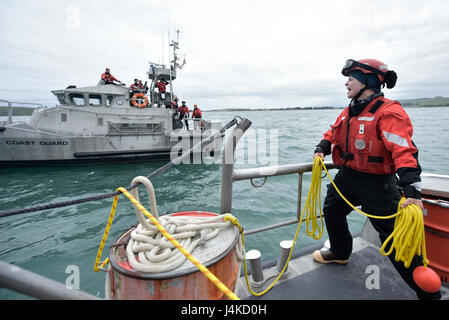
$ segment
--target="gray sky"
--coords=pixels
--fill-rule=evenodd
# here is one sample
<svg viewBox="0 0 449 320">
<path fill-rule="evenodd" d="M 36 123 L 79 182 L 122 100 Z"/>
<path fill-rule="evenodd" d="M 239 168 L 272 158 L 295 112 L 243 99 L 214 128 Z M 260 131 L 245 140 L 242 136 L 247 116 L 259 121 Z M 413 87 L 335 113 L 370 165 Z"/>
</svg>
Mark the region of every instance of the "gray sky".
<svg viewBox="0 0 449 320">
<path fill-rule="evenodd" d="M 449 0 L 429 1 L 391 0 L 387 1 L 343 0 L 336 1 L 272 0 L 121 0 L 58 1 L 54 0 L 1 0 L 0 8 L 0 99 L 45 102 L 53 106 L 56 102 L 49 90 L 61 89 L 71 84 L 79 86 L 96 85 L 105 67 L 110 67 L 114 76 L 129 85 L 135 77 L 145 80 L 150 61 L 168 63 L 168 40 L 175 37 L 175 29 L 181 29 L 179 54 L 185 54 L 186 64 L 174 82 L 176 94 L 190 105 L 196 103 L 203 108 L 316 106 L 331 105 L 343 106 L 348 103 L 341 68 L 347 59 L 375 58 L 381 60 L 398 73 L 398 84 L 393 90 L 383 90 L 387 97 L 394 99 L 449 96 Z"/>
</svg>

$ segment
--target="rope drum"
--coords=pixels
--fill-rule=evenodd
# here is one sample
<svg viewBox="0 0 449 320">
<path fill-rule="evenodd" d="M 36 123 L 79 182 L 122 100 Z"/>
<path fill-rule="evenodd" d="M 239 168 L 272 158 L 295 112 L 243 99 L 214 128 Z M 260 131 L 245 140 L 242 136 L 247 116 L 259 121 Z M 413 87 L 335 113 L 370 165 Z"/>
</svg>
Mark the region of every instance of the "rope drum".
<svg viewBox="0 0 449 320">
<path fill-rule="evenodd" d="M 183 263 L 186 259 L 185 255 L 175 247 L 173 243 L 169 241 L 151 221 L 147 219 L 137 207 L 135 207 L 136 216 L 140 222 L 132 232 L 126 250 L 129 263 L 135 270 L 143 272 L 167 272 L 175 269 Z M 133 179 L 132 184 L 142 184 L 146 187 L 153 216 L 157 218 L 162 227 L 190 253 L 199 245 L 217 236 L 221 230 L 232 225 L 231 221 L 223 219 L 223 216 L 204 217 L 174 216 L 167 215 L 158 217 L 157 208 L 153 186 L 148 178 L 140 176 Z M 239 245 L 237 249 L 238 257 L 241 261 L 244 257 L 243 246 Z M 135 199 L 139 202 L 138 188 L 136 188 L 131 191 Z M 134 256 L 137 254 L 138 259 Z"/>
<path fill-rule="evenodd" d="M 143 226 L 141 222 L 131 233 L 131 237 L 127 245 L 126 251 L 129 263 L 135 270 L 148 273 L 155 272 L 167 272 L 175 269 L 184 263 L 186 258 L 171 242 L 166 239 L 158 229 L 147 222 Z M 159 218 L 159 221 L 166 231 L 175 239 L 188 251 L 193 252 L 196 247 L 216 237 L 222 229 L 226 228 L 232 225 L 231 221 L 224 221 L 222 216 L 219 215 L 214 217 L 163 216 Z M 238 245 L 236 252 L 239 260 L 243 260 L 244 253 L 241 245 Z"/>
</svg>

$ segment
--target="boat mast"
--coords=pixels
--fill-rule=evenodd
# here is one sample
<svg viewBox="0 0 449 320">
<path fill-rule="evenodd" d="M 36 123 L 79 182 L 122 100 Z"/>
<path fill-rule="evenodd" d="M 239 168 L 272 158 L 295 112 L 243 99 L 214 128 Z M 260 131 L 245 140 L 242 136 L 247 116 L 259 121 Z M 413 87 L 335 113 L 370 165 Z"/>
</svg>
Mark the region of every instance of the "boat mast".
<svg viewBox="0 0 449 320">
<path fill-rule="evenodd" d="M 176 29 L 177 37 L 176 41 L 172 40 L 170 46 L 174 47 L 173 48 L 173 59 L 170 63 L 174 63 L 170 65 L 170 102 L 174 101 L 173 100 L 173 91 L 172 76 L 172 72 L 175 72 L 175 74 L 178 66 L 179 66 L 177 62 L 178 58 L 177 55 L 176 50 L 179 49 L 179 38 L 180 30 L 178 29 L 177 31 Z"/>
</svg>

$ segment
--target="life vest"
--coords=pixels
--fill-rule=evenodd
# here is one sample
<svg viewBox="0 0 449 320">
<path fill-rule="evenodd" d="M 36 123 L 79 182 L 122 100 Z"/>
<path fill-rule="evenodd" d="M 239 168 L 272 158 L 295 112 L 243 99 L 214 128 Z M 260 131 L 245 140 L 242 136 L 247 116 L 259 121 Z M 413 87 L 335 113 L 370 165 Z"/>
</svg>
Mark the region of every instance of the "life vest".
<svg viewBox="0 0 449 320">
<path fill-rule="evenodd" d="M 367 173 L 380 174 L 391 174 L 401 167 L 417 167 L 417 161 L 412 155 L 418 151 L 411 140 L 411 136 L 413 131 L 410 120 L 398 102 L 387 99 L 383 97 L 379 97 L 370 102 L 360 114 L 349 118 L 349 106 L 342 112 L 335 123 L 328 132 L 325 133 L 325 138 L 332 142 L 332 156 L 333 160 L 336 165 L 344 165 L 358 171 Z M 383 120 L 382 124 L 386 130 L 379 128 L 379 121 L 383 113 L 388 107 L 388 115 Z M 398 117 L 403 120 L 398 122 Z M 391 131 L 401 131 L 399 132 L 389 132 Z M 393 160 L 393 152 L 395 156 Z"/>
<path fill-rule="evenodd" d="M 182 106 L 182 104 L 179 108 L 180 112 L 181 115 L 188 114 L 189 114 L 190 111 L 189 110 L 188 106 Z"/>
<path fill-rule="evenodd" d="M 157 85 L 159 92 L 164 93 L 166 92 L 166 84 L 163 82 L 158 82 Z"/>
<path fill-rule="evenodd" d="M 103 73 L 101 77 L 103 81 L 104 80 L 107 83 L 112 83 L 114 81 L 118 81 L 115 77 L 110 74 L 106 73 Z"/>
<path fill-rule="evenodd" d="M 195 108 L 197 109 L 194 109 L 192 114 L 192 118 L 200 118 L 202 117 L 202 113 L 200 109 L 199 108 Z"/>
</svg>

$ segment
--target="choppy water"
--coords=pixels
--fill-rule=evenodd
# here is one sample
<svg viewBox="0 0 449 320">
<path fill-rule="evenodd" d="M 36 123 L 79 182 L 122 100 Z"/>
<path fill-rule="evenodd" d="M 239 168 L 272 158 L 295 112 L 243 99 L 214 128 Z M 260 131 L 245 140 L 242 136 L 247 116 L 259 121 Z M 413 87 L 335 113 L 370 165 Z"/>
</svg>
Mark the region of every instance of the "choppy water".
<svg viewBox="0 0 449 320">
<path fill-rule="evenodd" d="M 94 273 L 93 266 L 96 254 L 110 212 L 112 198 L 74 206 L 20 215 L 0 219 L 0 259 L 64 283 L 69 275 L 66 271 L 67 266 L 76 265 L 80 271 L 80 289 L 103 298 L 105 273 Z M 141 175 L 145 176 L 166 163 L 151 163 L 71 167 L 0 169 L 0 210 L 26 207 L 112 192 L 119 186 L 127 187 L 135 176 Z M 225 123 L 237 115 L 248 118 L 253 122 L 252 133 L 259 138 L 266 129 L 266 134 L 277 133 L 278 152 L 277 165 L 299 162 L 311 162 L 314 146 L 321 138 L 323 133 L 335 119 L 341 110 L 292 110 L 281 111 L 204 112 L 206 118 L 220 119 Z M 220 211 L 221 165 L 193 165 L 182 164 L 174 167 L 152 181 L 155 187 L 159 214 L 190 210 Z M 296 216 L 298 179 L 296 175 L 270 178 L 262 188 L 254 188 L 248 180 L 234 183 L 233 204 L 233 214 L 237 216 L 246 230 L 291 219 Z M 449 108 L 425 108 L 421 109 L 406 109 L 414 125 L 414 141 L 420 150 L 420 163 L 426 173 L 448 174 L 447 165 L 449 161 Z M 261 250 L 264 260 L 275 258 L 280 241 L 293 238 L 297 226 L 289 226 L 275 230 L 247 236 L 245 248 Z M 122 233 L 137 222 L 133 209 L 126 198 L 121 196 L 106 248 Z M 361 229 L 365 218 L 353 212 L 348 218 L 351 231 L 356 232 Z M 253 157 L 247 155 L 243 163 L 238 164 L 236 168 L 276 164 L 263 162 L 261 157 L 256 164 L 248 163 Z M 5 289 L 0 289 L 0 299 L 16 299 L 25 297 Z M 315 242 L 301 232 L 296 248 L 307 246 Z M 305 174 L 303 189 L 303 203 L 310 183 L 310 175 Z M 143 204 L 150 207 L 142 191 L 141 196 Z"/>
</svg>

